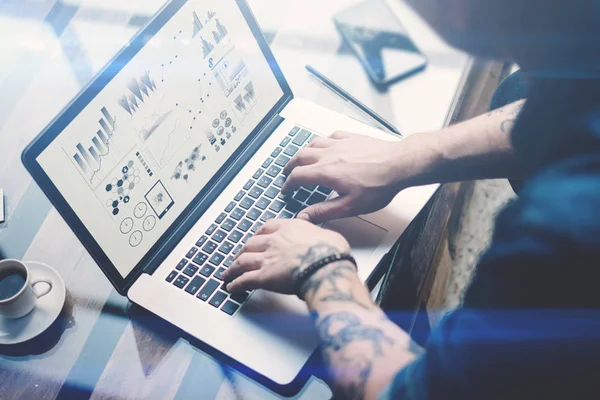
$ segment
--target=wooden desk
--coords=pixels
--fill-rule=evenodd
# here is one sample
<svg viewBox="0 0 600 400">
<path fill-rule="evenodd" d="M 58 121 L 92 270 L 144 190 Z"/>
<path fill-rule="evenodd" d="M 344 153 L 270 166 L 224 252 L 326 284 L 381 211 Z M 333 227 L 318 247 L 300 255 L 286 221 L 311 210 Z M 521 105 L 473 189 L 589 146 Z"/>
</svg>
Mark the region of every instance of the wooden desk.
<svg viewBox="0 0 600 400">
<path fill-rule="evenodd" d="M 96 265 L 22 167 L 19 158 L 22 149 L 58 112 L 160 5 L 161 1 L 127 2 L 99 2 L 90 0 L 79 3 L 44 1 L 5 2 L 0 9 L 0 37 L 15 37 L 4 54 L 10 62 L 1 64 L 0 94 L 0 137 L 3 155 L 0 159 L 0 181 L 7 196 L 7 223 L 0 226 L 0 247 L 7 257 L 46 262 L 59 271 L 68 288 L 67 302 L 59 319 L 49 331 L 24 346 L 0 347 L 0 399 L 106 398 L 153 398 L 160 399 L 215 398 L 274 399 L 282 397 L 220 363 L 199 344 L 190 342 L 181 332 L 158 319 L 139 310 L 117 295 Z M 296 95 L 311 99 L 334 110 L 355 113 L 336 97 L 308 77 L 304 70 L 304 63 L 313 64 L 395 124 L 405 134 L 441 128 L 446 123 L 470 63 L 467 57 L 449 48 L 417 17 L 400 3 L 394 3 L 393 7 L 431 62 L 426 71 L 393 87 L 388 93 L 378 93 L 371 88 L 359 64 L 341 44 L 331 20 L 332 15 L 356 0 L 282 0 L 278 1 L 250 0 L 251 4 Z M 296 398 L 324 399 L 332 396 L 327 385 L 312 377 Z M 417 241 L 415 236 L 428 237 L 427 228 L 415 223 L 403 238 L 409 245 L 402 247 L 408 252 Z M 435 201 L 424 212 L 433 220 L 439 207 Z M 420 280 L 434 281 L 431 268 L 425 268 Z M 417 304 L 422 304 L 428 298 L 421 289 Z M 443 208 L 452 208 L 451 204 L 438 194 Z"/>
<path fill-rule="evenodd" d="M 414 340 L 421 344 L 425 343 L 431 327 L 436 323 L 444 303 L 447 284 L 452 271 L 454 240 L 463 206 L 468 203 L 473 190 L 473 182 L 461 182 L 442 185 L 400 238 L 394 250 L 395 258 L 390 258 L 391 265 L 387 285 L 379 294 L 379 304 L 392 316 L 398 316 L 397 323 L 410 333 Z M 465 78 L 464 83 L 453 112 L 449 116 L 449 125 L 464 121 L 487 112 L 493 94 L 500 81 L 510 73 L 510 66 L 495 62 L 476 61 Z"/>
</svg>

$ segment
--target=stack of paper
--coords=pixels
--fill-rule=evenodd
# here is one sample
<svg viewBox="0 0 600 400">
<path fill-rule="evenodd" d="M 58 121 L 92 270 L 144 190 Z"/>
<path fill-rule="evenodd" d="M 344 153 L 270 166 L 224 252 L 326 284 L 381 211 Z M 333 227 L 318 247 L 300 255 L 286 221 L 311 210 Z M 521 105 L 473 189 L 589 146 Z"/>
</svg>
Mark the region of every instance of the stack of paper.
<svg viewBox="0 0 600 400">
<path fill-rule="evenodd" d="M 5 216 L 4 197 L 4 193 L 3 189 L 0 189 L 0 223 L 6 222 L 5 221 Z"/>
</svg>

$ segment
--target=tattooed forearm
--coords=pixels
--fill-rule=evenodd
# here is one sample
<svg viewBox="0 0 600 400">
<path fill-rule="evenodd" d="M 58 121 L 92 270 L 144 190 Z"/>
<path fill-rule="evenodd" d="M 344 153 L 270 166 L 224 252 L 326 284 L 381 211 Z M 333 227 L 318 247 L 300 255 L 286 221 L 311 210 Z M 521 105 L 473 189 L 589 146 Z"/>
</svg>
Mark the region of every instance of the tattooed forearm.
<svg viewBox="0 0 600 400">
<path fill-rule="evenodd" d="M 383 356 L 386 349 L 394 345 L 394 340 L 385 334 L 381 328 L 374 326 L 367 326 L 363 324 L 358 316 L 349 312 L 340 312 L 320 317 L 316 324 L 322 343 L 322 350 L 330 364 L 334 364 L 334 372 L 337 384 L 336 391 L 344 398 L 364 398 L 366 383 L 370 376 L 374 361 L 378 357 Z M 358 344 L 364 345 L 352 350 L 352 346 Z"/>
<path fill-rule="evenodd" d="M 356 341 L 362 340 L 367 341 L 373 345 L 373 351 L 375 355 L 382 355 L 384 344 L 393 345 L 393 339 L 386 337 L 381 329 L 368 327 L 363 326 L 360 320 L 355 314 L 348 312 L 340 312 L 325 316 L 317 321 L 317 327 L 322 341 L 323 349 L 338 351 L 342 349 L 347 345 Z"/>
<path fill-rule="evenodd" d="M 514 127 L 515 123 L 524 103 L 522 102 L 517 103 L 514 107 L 510 109 L 510 111 L 508 114 L 508 118 L 501 122 L 500 128 L 503 133 L 510 133 Z"/>
<path fill-rule="evenodd" d="M 315 326 L 320 337 L 324 359 L 332 374 L 334 391 L 342 399 L 352 399 L 375 398 L 392 379 L 396 372 L 411 361 L 412 357 L 407 349 L 407 335 L 385 317 L 384 313 L 373 304 L 368 290 L 359 279 L 353 263 L 346 261 L 339 261 L 328 265 L 317 271 L 304 282 L 298 294 L 305 300 L 315 319 Z M 296 277 L 313 262 L 340 251 L 327 245 L 321 244 L 314 246 L 298 258 L 299 262 L 294 277 Z"/>
</svg>

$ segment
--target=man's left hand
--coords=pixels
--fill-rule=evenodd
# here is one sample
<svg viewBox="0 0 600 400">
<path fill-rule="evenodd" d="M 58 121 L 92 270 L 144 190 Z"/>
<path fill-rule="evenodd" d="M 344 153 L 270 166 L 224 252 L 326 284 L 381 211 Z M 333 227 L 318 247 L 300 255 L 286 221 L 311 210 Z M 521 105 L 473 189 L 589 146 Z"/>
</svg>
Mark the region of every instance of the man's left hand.
<svg viewBox="0 0 600 400">
<path fill-rule="evenodd" d="M 294 294 L 294 279 L 297 274 L 313 263 L 329 255 L 350 252 L 350 246 L 343 236 L 335 232 L 323 229 L 308 222 L 297 220 L 269 220 L 247 243 L 229 269 L 222 274 L 224 281 L 229 283 L 227 289 L 233 293 L 257 289 L 264 289 L 285 294 Z"/>
</svg>

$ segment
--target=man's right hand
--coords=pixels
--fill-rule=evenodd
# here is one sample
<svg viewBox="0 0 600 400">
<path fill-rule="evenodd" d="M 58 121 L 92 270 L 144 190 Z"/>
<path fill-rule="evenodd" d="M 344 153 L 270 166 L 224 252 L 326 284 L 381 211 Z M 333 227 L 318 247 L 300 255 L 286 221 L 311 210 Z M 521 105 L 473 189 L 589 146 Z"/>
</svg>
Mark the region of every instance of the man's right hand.
<svg viewBox="0 0 600 400">
<path fill-rule="evenodd" d="M 335 190 L 340 196 L 331 200 L 308 207 L 298 217 L 318 224 L 330 220 L 371 213 L 383 208 L 388 205 L 398 192 L 407 187 L 418 183 L 419 177 L 426 172 L 434 153 L 431 146 L 427 146 L 425 142 L 417 140 L 416 135 L 400 142 L 390 142 L 341 131 L 337 131 L 328 138 L 317 138 L 306 148 L 300 151 L 287 165 L 283 173 L 288 177 L 282 190 L 284 194 L 290 194 L 300 187 L 305 186 L 320 185 Z"/>
</svg>

